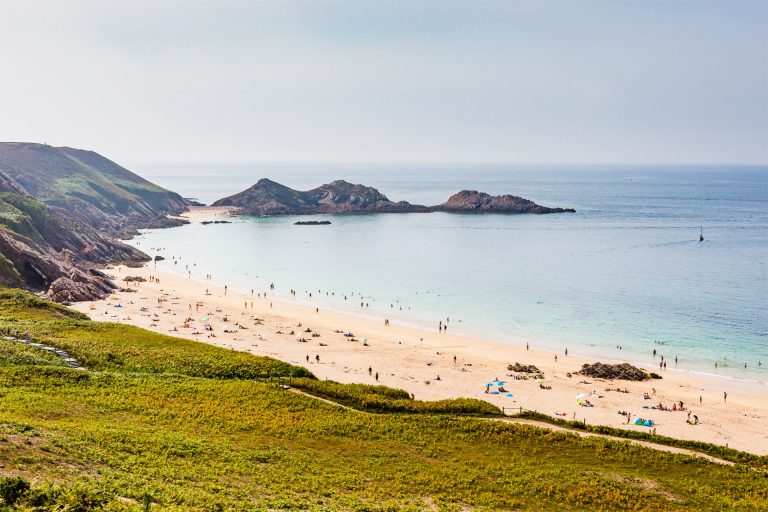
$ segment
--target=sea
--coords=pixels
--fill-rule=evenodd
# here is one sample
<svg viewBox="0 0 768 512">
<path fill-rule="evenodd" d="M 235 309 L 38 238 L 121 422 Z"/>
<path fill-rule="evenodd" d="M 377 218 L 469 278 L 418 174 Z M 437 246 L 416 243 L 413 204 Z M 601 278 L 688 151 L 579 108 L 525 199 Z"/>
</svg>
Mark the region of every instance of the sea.
<svg viewBox="0 0 768 512">
<path fill-rule="evenodd" d="M 575 208 L 576 214 L 529 215 L 425 213 L 282 217 L 234 217 L 231 224 L 192 224 L 177 228 L 145 231 L 130 242 L 149 254 L 166 257 L 157 267 L 201 280 L 211 273 L 213 282 L 245 292 L 268 293 L 275 298 L 435 329 L 443 321 L 449 332 L 471 335 L 519 346 L 528 343 L 533 347 L 602 359 L 625 360 L 656 369 L 663 354 L 668 370 L 690 371 L 764 382 L 768 380 L 768 166 L 525 166 L 482 165 L 146 164 L 133 165 L 135 172 L 160 185 L 207 204 L 251 186 L 264 177 L 304 191 L 337 179 L 374 186 L 391 199 L 429 205 L 439 204 L 461 189 L 522 196 L 545 206 Z M 332 225 L 295 226 L 297 220 L 331 220 Z"/>
</svg>

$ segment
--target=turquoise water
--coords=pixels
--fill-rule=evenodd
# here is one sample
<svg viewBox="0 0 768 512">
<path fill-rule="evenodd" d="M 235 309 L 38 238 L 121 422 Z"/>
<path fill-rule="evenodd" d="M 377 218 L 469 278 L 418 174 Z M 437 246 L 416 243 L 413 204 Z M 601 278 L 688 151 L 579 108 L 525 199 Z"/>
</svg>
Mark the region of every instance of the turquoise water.
<svg viewBox="0 0 768 512">
<path fill-rule="evenodd" d="M 148 166 L 136 170 L 150 180 L 206 203 L 245 188 L 264 176 L 303 190 L 339 178 L 375 186 L 391 198 L 426 204 L 442 203 L 450 194 L 463 188 L 522 195 L 544 205 L 576 208 L 576 214 L 533 216 L 421 214 L 330 216 L 331 226 L 294 226 L 295 218 L 237 218 L 233 224 L 189 226 L 145 232 L 133 242 L 147 252 L 167 256 L 162 267 L 184 274 L 188 264 L 195 279 L 211 273 L 215 282 L 246 291 L 265 291 L 273 281 L 279 296 L 317 305 L 426 325 L 436 329 L 438 321 L 450 318 L 450 332 L 483 335 L 508 343 L 532 342 L 535 346 L 573 353 L 625 359 L 653 365 L 652 349 L 664 355 L 670 367 L 761 380 L 768 378 L 768 168 L 636 168 L 396 167 L 248 166 L 170 167 Z M 697 241 L 702 226 L 706 241 Z M 287 293 L 292 288 L 299 292 L 295 299 Z M 182 259 L 174 266 L 171 256 Z M 361 300 L 370 306 L 361 310 Z"/>
</svg>

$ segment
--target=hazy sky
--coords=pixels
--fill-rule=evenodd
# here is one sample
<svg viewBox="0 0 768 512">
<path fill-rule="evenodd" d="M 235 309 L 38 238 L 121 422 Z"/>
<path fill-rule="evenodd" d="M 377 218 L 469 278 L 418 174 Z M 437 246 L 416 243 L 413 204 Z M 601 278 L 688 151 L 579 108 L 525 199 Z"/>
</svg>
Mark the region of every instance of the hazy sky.
<svg viewBox="0 0 768 512">
<path fill-rule="evenodd" d="M 707 2 L 679 1 L 432 1 L 318 1 L 0 0 L 0 140 L 23 140 L 93 149 L 123 163 L 142 161 L 239 161 L 603 163 L 714 163 L 733 162 L 768 163 L 768 0 Z"/>
</svg>

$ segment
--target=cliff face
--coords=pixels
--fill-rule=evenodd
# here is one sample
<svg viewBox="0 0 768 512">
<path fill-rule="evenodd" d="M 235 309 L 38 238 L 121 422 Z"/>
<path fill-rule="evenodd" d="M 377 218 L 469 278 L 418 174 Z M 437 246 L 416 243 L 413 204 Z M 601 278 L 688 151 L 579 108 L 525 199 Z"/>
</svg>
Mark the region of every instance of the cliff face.
<svg viewBox="0 0 768 512">
<path fill-rule="evenodd" d="M 509 195 L 492 196 L 486 193 L 475 191 L 463 190 L 449 197 L 447 202 L 432 209 L 439 211 L 462 213 L 524 213 L 541 214 L 575 212 L 573 209 L 553 208 L 544 207 L 521 197 Z"/>
<path fill-rule="evenodd" d="M 45 145 L 28 143 L 0 143 L 0 284 L 44 292 L 52 299 L 63 302 L 101 298 L 116 287 L 105 275 L 92 267 L 98 264 L 145 261 L 149 259 L 145 254 L 119 241 L 113 237 L 130 237 L 140 228 L 176 226 L 183 222 L 166 217 L 187 210 L 187 202 L 178 195 L 151 183 L 96 153 L 69 148 L 56 148 Z"/>
<path fill-rule="evenodd" d="M 27 143 L 0 143 L 0 169 L 24 192 L 49 206 L 62 209 L 81 222 L 100 230 L 122 238 L 127 238 L 136 233 L 136 229 L 154 227 L 168 227 L 182 224 L 177 220 L 168 218 L 167 214 L 176 215 L 186 210 L 188 203 L 179 195 L 155 185 L 96 153 L 67 147 L 53 147 L 41 144 Z"/>
<path fill-rule="evenodd" d="M 212 206 L 236 206 L 241 213 L 252 215 L 328 214 L 361 212 L 405 212 L 428 211 L 427 207 L 401 202 L 393 202 L 374 188 L 352 184 L 341 179 L 308 191 L 297 191 L 268 179 L 261 179 L 252 187 L 242 192 L 214 202 Z"/>
<path fill-rule="evenodd" d="M 261 179 L 256 185 L 242 192 L 216 201 L 213 206 L 236 206 L 239 213 L 253 215 L 292 215 L 358 213 L 398 213 L 439 211 L 457 213 L 504 213 L 508 214 L 527 213 L 540 214 L 574 212 L 570 209 L 544 207 L 524 198 L 510 195 L 492 196 L 485 193 L 465 190 L 451 196 L 445 204 L 429 207 L 402 202 L 392 202 L 375 188 L 352 184 L 339 180 L 305 192 L 297 191 L 267 179 Z"/>
<path fill-rule="evenodd" d="M 48 206 L 31 197 L 9 176 L 0 171 L 0 284 L 47 292 L 49 297 L 58 301 L 88 300 L 101 297 L 113 289 L 114 285 L 101 273 L 91 269 L 91 265 L 111 262 L 142 261 L 149 259 L 143 253 L 113 238 L 94 229 L 63 209 Z"/>
</svg>

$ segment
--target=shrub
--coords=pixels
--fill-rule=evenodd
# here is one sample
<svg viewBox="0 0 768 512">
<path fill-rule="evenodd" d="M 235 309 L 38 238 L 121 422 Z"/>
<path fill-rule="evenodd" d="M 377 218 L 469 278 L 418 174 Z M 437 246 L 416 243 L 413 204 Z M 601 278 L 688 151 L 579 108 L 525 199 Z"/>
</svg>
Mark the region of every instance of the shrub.
<svg viewBox="0 0 768 512">
<path fill-rule="evenodd" d="M 2 477 L 0 480 L 0 498 L 2 498 L 4 504 L 11 506 L 15 505 L 17 501 L 29 491 L 30 485 L 26 480 L 21 477 Z"/>
</svg>

